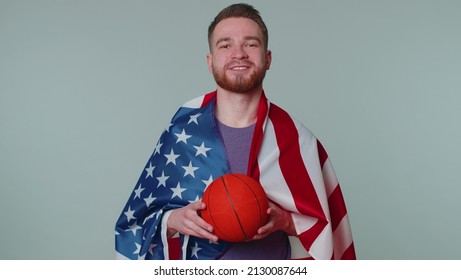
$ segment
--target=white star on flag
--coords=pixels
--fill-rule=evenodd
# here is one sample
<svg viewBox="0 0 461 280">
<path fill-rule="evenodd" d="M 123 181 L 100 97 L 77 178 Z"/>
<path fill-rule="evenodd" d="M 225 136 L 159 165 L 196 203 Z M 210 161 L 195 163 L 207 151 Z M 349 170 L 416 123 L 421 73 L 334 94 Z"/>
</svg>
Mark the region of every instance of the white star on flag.
<svg viewBox="0 0 461 280">
<path fill-rule="evenodd" d="M 164 143 L 158 143 L 155 148 L 154 151 L 154 155 L 158 153 L 160 154 L 160 149 L 163 144 Z"/>
<path fill-rule="evenodd" d="M 213 178 L 210 174 L 210 176 L 208 180 L 202 180 L 202 181 L 205 185 L 207 187 L 213 182 Z"/>
<path fill-rule="evenodd" d="M 190 175 L 194 178 L 195 178 L 195 174 L 194 172 L 198 169 L 200 168 L 192 166 L 192 164 L 191 160 L 188 166 L 182 166 L 182 167 L 185 171 L 184 177 L 188 176 L 186 175 Z"/>
<path fill-rule="evenodd" d="M 157 188 L 161 186 L 166 186 L 166 181 L 169 177 L 170 176 L 165 176 L 164 171 L 162 171 L 162 175 L 160 177 L 156 177 L 159 182 L 157 186 Z"/>
<path fill-rule="evenodd" d="M 206 152 L 212 149 L 210 148 L 205 147 L 204 142 L 202 142 L 201 146 L 195 146 L 194 144 L 194 147 L 197 151 L 195 156 L 197 157 L 197 156 L 201 154 L 205 156 L 206 158 L 207 156 Z"/>
<path fill-rule="evenodd" d="M 144 200 L 146 204 L 146 207 L 149 207 L 156 198 L 152 196 L 153 194 L 151 193 L 148 198 L 147 196 Z"/>
<path fill-rule="evenodd" d="M 139 254 L 140 253 L 141 245 L 137 243 L 135 243 L 136 249 L 133 253 L 134 254 Z"/>
<path fill-rule="evenodd" d="M 146 188 L 142 188 L 140 183 L 138 187 L 138 188 L 134 190 L 135 194 L 134 198 L 132 199 L 141 198 L 141 195 L 142 191 Z"/>
<path fill-rule="evenodd" d="M 123 213 L 126 215 L 128 222 L 132 219 L 136 219 L 136 217 L 134 215 L 135 211 L 133 210 L 131 210 L 131 206 L 129 206 L 128 210 L 125 212 Z"/>
<path fill-rule="evenodd" d="M 149 167 L 145 169 L 147 171 L 146 178 L 150 177 L 148 176 L 153 177 L 153 171 L 155 168 L 155 166 L 152 166 L 152 164 L 150 161 L 149 166 Z"/>
<path fill-rule="evenodd" d="M 186 189 L 187 188 L 182 188 L 181 189 L 180 184 L 179 182 L 175 188 L 170 188 L 173 193 L 172 197 L 170 198 L 179 197 L 181 200 L 182 198 L 182 191 L 183 193 Z"/>
<path fill-rule="evenodd" d="M 189 200 L 189 203 L 193 203 L 199 201 L 200 201 L 200 199 L 198 195 L 197 195 L 195 199 L 196 200 Z"/>
<path fill-rule="evenodd" d="M 198 247 L 198 243 L 196 242 L 195 241 L 195 246 L 190 249 L 192 249 L 191 256 L 192 257 L 196 256 L 194 257 L 198 258 L 198 251 L 199 251 L 203 248 Z"/>
<path fill-rule="evenodd" d="M 178 143 L 182 141 L 183 142 L 186 144 L 187 144 L 187 139 L 188 139 L 192 136 L 186 134 L 184 128 L 180 134 L 176 133 L 175 134 L 177 137 L 177 139 L 176 143 Z"/>
<path fill-rule="evenodd" d="M 174 154 L 173 148 L 172 150 L 171 148 L 170 154 L 164 154 L 164 155 L 167 159 L 167 161 L 165 165 L 169 165 L 167 164 L 172 163 L 175 165 L 176 165 L 176 158 L 177 158 L 181 155 L 177 154 Z"/>
<path fill-rule="evenodd" d="M 153 249 L 158 245 L 156 244 L 150 244 L 148 251 L 152 256 L 153 254 Z"/>
<path fill-rule="evenodd" d="M 140 227 L 136 222 L 134 223 L 133 224 L 129 226 L 129 228 L 124 231 L 132 231 L 134 235 L 136 235 L 136 231 L 139 229 L 142 229 L 142 227 Z"/>
<path fill-rule="evenodd" d="M 190 121 L 189 119 L 188 124 L 190 124 L 192 122 L 196 123 L 198 126 L 198 119 L 197 121 L 198 117 L 202 114 L 200 113 L 193 115 L 190 116 Z"/>
</svg>

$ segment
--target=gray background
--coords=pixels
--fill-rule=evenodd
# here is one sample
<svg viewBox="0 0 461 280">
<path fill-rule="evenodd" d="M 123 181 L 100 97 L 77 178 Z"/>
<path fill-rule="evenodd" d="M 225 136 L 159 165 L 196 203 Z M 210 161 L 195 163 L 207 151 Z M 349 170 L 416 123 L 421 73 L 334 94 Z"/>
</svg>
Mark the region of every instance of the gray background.
<svg viewBox="0 0 461 280">
<path fill-rule="evenodd" d="M 161 132 L 179 106 L 186 101 L 216 88 L 204 62 L 207 51 L 206 30 L 214 15 L 232 1 L 172 1 L 70 0 L 16 1 L 0 0 L 0 259 L 114 259 L 114 225 Z M 458 259 L 461 253 L 459 206 L 460 189 L 459 172 L 461 133 L 459 129 L 461 94 L 461 1 L 313 1 L 251 1 L 261 12 L 269 29 L 273 63 L 265 82 L 265 90 L 271 100 L 287 110 L 314 132 L 327 148 L 341 184 L 349 211 L 358 257 L 362 259 Z"/>
</svg>

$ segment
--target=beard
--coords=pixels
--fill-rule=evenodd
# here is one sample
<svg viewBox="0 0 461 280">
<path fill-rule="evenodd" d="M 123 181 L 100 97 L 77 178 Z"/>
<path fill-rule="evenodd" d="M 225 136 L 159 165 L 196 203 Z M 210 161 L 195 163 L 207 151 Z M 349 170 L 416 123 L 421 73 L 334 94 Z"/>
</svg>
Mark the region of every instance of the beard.
<svg viewBox="0 0 461 280">
<path fill-rule="evenodd" d="M 233 78 L 229 78 L 225 70 L 218 71 L 220 70 L 215 68 L 217 67 L 212 66 L 212 70 L 214 78 L 217 84 L 222 88 L 229 91 L 236 93 L 245 93 L 257 88 L 261 86 L 264 79 L 267 70 L 264 68 L 258 68 L 253 72 L 249 75 L 237 75 Z M 227 70 L 227 67 L 222 68 Z"/>
</svg>

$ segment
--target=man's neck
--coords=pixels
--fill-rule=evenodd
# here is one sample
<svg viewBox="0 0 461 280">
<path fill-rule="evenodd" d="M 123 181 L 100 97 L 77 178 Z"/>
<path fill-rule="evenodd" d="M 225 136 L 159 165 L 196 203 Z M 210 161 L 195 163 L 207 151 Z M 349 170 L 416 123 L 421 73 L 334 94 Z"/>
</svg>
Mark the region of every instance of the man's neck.
<svg viewBox="0 0 461 280">
<path fill-rule="evenodd" d="M 260 99 L 262 92 L 262 88 L 246 93 L 234 93 L 218 88 L 217 91 L 217 99 L 215 115 L 220 122 L 231 127 L 246 127 L 256 122 L 258 108 Z"/>
</svg>

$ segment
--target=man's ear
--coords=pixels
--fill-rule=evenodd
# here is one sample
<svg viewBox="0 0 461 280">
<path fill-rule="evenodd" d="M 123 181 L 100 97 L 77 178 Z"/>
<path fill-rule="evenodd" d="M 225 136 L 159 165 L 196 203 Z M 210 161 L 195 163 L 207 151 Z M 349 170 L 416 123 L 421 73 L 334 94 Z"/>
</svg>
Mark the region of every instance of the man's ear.
<svg viewBox="0 0 461 280">
<path fill-rule="evenodd" d="M 207 54 L 206 58 L 209 72 L 212 73 L 212 56 L 211 52 Z"/>
<path fill-rule="evenodd" d="M 270 50 L 266 50 L 266 70 L 269 70 L 270 68 L 270 67 L 272 60 L 272 52 Z"/>
</svg>

